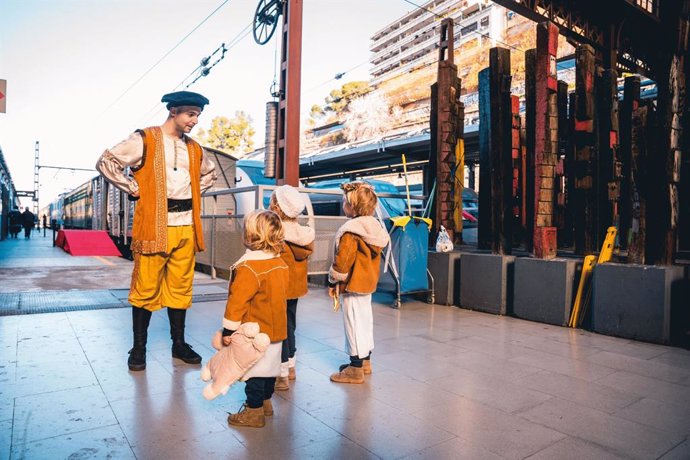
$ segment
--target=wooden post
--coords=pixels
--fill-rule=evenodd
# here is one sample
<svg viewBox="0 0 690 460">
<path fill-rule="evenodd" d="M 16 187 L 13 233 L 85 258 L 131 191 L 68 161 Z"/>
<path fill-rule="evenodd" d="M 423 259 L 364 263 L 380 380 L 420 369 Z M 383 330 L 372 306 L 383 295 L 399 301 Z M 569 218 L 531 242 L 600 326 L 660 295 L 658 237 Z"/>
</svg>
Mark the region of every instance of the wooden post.
<svg viewBox="0 0 690 460">
<path fill-rule="evenodd" d="M 630 135 L 630 147 L 631 151 L 630 162 L 630 172 L 631 220 L 627 262 L 632 263 L 643 264 L 647 262 L 646 256 L 647 236 L 647 201 L 652 185 L 647 178 L 648 167 L 653 160 L 650 155 L 654 145 L 652 134 L 653 118 L 654 113 L 652 105 L 643 104 L 633 110 L 632 115 Z"/>
<path fill-rule="evenodd" d="M 495 205 L 492 190 L 492 182 L 493 158 L 491 154 L 492 148 L 491 142 L 493 137 L 491 118 L 490 75 L 490 68 L 485 68 L 479 72 L 478 79 L 479 87 L 478 91 L 479 107 L 479 188 L 478 249 L 491 249 L 494 225 L 493 220 L 494 215 L 492 209 Z"/>
<path fill-rule="evenodd" d="M 619 212 L 620 216 L 619 225 L 619 240 L 621 249 L 627 249 L 631 235 L 632 207 L 633 200 L 631 184 L 632 170 L 632 154 L 631 150 L 632 122 L 633 112 L 639 107 L 640 99 L 640 77 L 636 76 L 630 76 L 625 78 L 624 89 L 624 96 L 619 113 L 620 143 L 619 150 L 621 165 L 621 196 L 619 202 Z"/>
<path fill-rule="evenodd" d="M 524 152 L 522 146 L 522 136 L 520 112 L 520 102 L 518 96 L 511 96 L 511 116 L 512 120 L 511 131 L 511 153 L 512 175 L 511 198 L 512 212 L 510 216 L 512 223 L 512 231 L 513 241 L 520 241 L 524 236 L 524 227 L 523 223 L 524 213 L 524 185 L 523 181 L 524 173 L 524 168 L 523 164 L 524 156 Z"/>
<path fill-rule="evenodd" d="M 430 124 L 431 130 L 431 139 L 430 162 L 428 179 L 435 180 L 436 185 L 431 210 L 434 230 L 430 236 L 434 240 L 442 224 L 455 244 L 462 244 L 462 220 L 457 221 L 456 217 L 462 214 L 462 184 L 456 185 L 456 174 L 465 174 L 462 170 L 458 171 L 456 152 L 463 137 L 464 125 L 464 106 L 460 101 L 461 83 L 457 75 L 457 67 L 453 62 L 453 21 L 445 18 L 441 24 L 437 81 L 431 87 L 432 107 Z"/>
<path fill-rule="evenodd" d="M 535 128 L 535 217 L 534 238 L 534 253 L 537 258 L 548 259 L 556 257 L 557 247 L 557 232 L 553 224 L 554 179 L 558 145 L 557 79 L 556 64 L 558 29 L 553 23 L 547 22 L 537 25 L 536 86 L 536 108 L 537 114 Z"/>
<path fill-rule="evenodd" d="M 620 195 L 620 187 L 621 165 L 618 155 L 619 142 L 618 133 L 617 71 L 613 70 L 604 70 L 597 78 L 596 90 L 597 96 L 596 112 L 597 155 L 597 175 L 596 194 L 598 199 L 596 224 L 597 228 L 595 246 L 600 247 L 603 243 L 608 227 L 618 225 L 618 202 Z"/>
<path fill-rule="evenodd" d="M 492 209 L 493 216 L 492 249 L 495 254 L 512 254 L 512 181 L 513 177 L 512 158 L 512 116 L 510 92 L 511 81 L 510 54 L 510 49 L 495 47 L 490 49 L 490 72 L 489 76 L 491 107 L 490 113 L 492 130 L 491 137 L 491 191 L 493 204 Z"/>
<path fill-rule="evenodd" d="M 668 78 L 661 77 L 658 83 L 658 114 L 659 120 L 658 153 L 649 166 L 649 180 L 657 186 L 650 189 L 648 200 L 648 219 L 655 224 L 648 227 L 647 263 L 661 265 L 673 265 L 676 247 L 679 208 L 678 197 L 678 185 L 680 178 L 682 126 L 685 108 L 685 78 L 682 57 L 674 55 L 671 61 Z"/>
<path fill-rule="evenodd" d="M 660 10 L 660 18 L 665 27 L 668 49 L 659 51 L 660 56 L 656 74 L 658 114 L 657 155 L 650 165 L 650 180 L 656 187 L 649 189 L 648 204 L 648 220 L 655 224 L 648 226 L 647 247 L 647 262 L 658 265 L 673 265 L 678 239 L 679 212 L 687 212 L 687 202 L 682 210 L 679 198 L 679 185 L 681 181 L 681 167 L 684 149 L 686 155 L 690 149 L 688 139 L 689 133 L 683 129 L 689 122 L 687 94 L 688 74 L 690 66 L 687 62 L 690 52 L 690 0 L 684 0 L 670 3 Z"/>
<path fill-rule="evenodd" d="M 495 47 L 490 50 L 490 68 L 481 70 L 479 76 L 480 144 L 479 244 L 481 248 L 491 248 L 492 252 L 499 254 L 508 254 L 512 253 L 513 201 L 513 115 L 510 93 L 510 53 L 508 49 Z M 519 149 L 519 126 L 515 132 L 518 136 L 517 145 Z"/>
<path fill-rule="evenodd" d="M 566 203 L 567 195 L 565 175 L 565 159 L 568 140 L 568 86 L 566 82 L 562 81 L 558 81 L 557 101 L 558 119 L 558 146 L 557 161 L 555 173 L 554 222 L 558 230 L 558 246 L 568 246 L 569 231 L 566 226 Z"/>
<path fill-rule="evenodd" d="M 564 246 L 572 247 L 574 245 L 575 231 L 575 220 L 577 213 L 576 207 L 578 206 L 577 195 L 575 185 L 576 180 L 575 169 L 575 158 L 576 154 L 575 143 L 575 130 L 577 98 L 577 94 L 574 92 L 569 95 L 569 108 L 567 130 L 567 138 L 564 167 L 565 168 L 566 188 L 565 230 L 563 240 Z"/>
<path fill-rule="evenodd" d="M 534 215 L 535 195 L 535 169 L 534 165 L 535 151 L 536 101 L 536 49 L 530 49 L 525 52 L 525 70 L 526 74 L 525 79 L 525 182 L 526 186 L 524 195 L 525 199 L 525 234 L 526 250 L 532 253 L 534 244 L 534 227 L 535 219 Z"/>
<path fill-rule="evenodd" d="M 595 217 L 595 173 L 594 162 L 596 158 L 594 144 L 594 49 L 588 45 L 580 45 L 576 51 L 576 84 L 577 104 L 575 114 L 575 163 L 574 167 L 575 175 L 574 206 L 577 213 L 575 220 L 575 253 L 580 254 L 590 254 L 596 251 L 594 234 L 596 234 Z"/>
</svg>

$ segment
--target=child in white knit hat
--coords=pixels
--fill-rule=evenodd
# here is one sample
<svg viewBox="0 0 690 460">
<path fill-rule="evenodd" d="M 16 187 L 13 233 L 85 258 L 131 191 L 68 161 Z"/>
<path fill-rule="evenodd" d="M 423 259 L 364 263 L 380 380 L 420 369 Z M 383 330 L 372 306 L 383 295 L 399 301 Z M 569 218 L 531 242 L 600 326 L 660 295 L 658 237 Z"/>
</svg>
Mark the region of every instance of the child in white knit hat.
<svg viewBox="0 0 690 460">
<path fill-rule="evenodd" d="M 280 217 L 283 225 L 285 242 L 281 257 L 288 267 L 289 271 L 289 285 L 287 299 L 287 314 L 288 336 L 283 345 L 281 360 L 281 373 L 276 382 L 275 389 L 279 391 L 289 390 L 289 380 L 294 380 L 296 376 L 295 368 L 296 358 L 295 332 L 296 326 L 296 312 L 298 299 L 308 293 L 307 282 L 307 267 L 308 257 L 312 254 L 315 235 L 314 229 L 297 223 L 297 217 L 304 211 L 306 204 L 302 195 L 293 187 L 286 184 L 277 188 L 271 196 L 270 209 Z"/>
</svg>

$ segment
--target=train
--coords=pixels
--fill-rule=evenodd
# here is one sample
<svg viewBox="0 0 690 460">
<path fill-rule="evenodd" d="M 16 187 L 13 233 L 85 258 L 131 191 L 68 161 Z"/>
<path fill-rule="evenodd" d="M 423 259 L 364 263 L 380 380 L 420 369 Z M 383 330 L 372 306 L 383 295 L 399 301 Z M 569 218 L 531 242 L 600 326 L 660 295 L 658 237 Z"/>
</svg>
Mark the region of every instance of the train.
<svg viewBox="0 0 690 460">
<path fill-rule="evenodd" d="M 126 194 L 111 186 L 99 174 L 69 192 L 64 193 L 40 211 L 40 215 L 47 214 L 53 228 L 106 230 L 125 257 L 130 255 L 129 247 L 135 203 L 128 200 Z M 276 180 L 264 177 L 263 170 L 263 161 L 248 159 L 238 159 L 228 153 L 209 147 L 203 147 L 217 165 L 218 179 L 211 191 L 243 188 L 260 185 L 267 186 L 274 185 Z M 338 194 L 340 184 L 347 179 L 328 179 L 311 183 L 305 188 L 314 189 L 309 195 L 313 214 L 320 216 L 342 216 L 341 199 Z M 382 218 L 403 215 L 408 211 L 407 202 L 401 197 L 405 192 L 391 183 L 373 178 L 366 178 L 379 194 L 398 195 L 398 197 L 382 197 L 381 202 Z M 232 215 L 241 215 L 256 208 L 256 196 L 254 191 L 237 192 L 236 194 L 215 196 L 215 214 Z M 463 193 L 463 200 L 476 214 L 477 198 L 473 191 L 466 189 Z M 418 199 L 412 199 L 412 207 L 419 213 L 425 204 Z M 265 191 L 262 201 L 263 207 L 267 209 L 270 191 Z M 468 214 L 465 220 L 468 228 L 477 220 Z M 421 186 L 412 186 L 412 195 L 421 194 Z"/>
<path fill-rule="evenodd" d="M 124 255 L 129 256 L 129 240 L 131 234 L 135 203 L 129 200 L 125 193 L 107 183 L 103 177 L 99 175 L 94 177 L 72 190 L 61 194 L 53 201 L 39 211 L 39 215 L 47 215 L 52 228 L 103 230 L 107 231 L 120 250 Z M 205 146 L 204 150 L 216 164 L 218 176 L 214 189 L 220 189 L 236 187 L 236 164 L 238 159 L 226 152 Z"/>
</svg>

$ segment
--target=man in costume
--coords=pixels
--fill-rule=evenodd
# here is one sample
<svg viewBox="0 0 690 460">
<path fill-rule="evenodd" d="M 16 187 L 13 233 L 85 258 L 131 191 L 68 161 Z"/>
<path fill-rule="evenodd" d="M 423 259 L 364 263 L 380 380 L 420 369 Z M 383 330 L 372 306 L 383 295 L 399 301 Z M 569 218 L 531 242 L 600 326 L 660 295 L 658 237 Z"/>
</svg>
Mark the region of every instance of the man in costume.
<svg viewBox="0 0 690 460">
<path fill-rule="evenodd" d="M 133 348 L 129 351 L 128 366 L 131 371 L 145 370 L 147 333 L 152 312 L 167 306 L 172 342 L 172 356 L 190 364 L 200 364 L 201 358 L 184 339 L 186 311 L 192 304 L 192 287 L 196 252 L 204 250 L 203 234 L 200 217 L 201 194 L 212 186 L 216 179 L 215 166 L 205 155 L 200 145 L 188 136 L 209 99 L 197 93 L 181 91 L 164 95 L 162 100 L 169 112 L 167 120 L 162 125 L 138 130 L 114 147 L 105 151 L 98 160 L 96 167 L 106 180 L 127 194 L 136 204 L 133 223 L 131 249 L 134 256 L 134 267 L 128 300 L 132 306 L 133 334 Z M 127 167 L 134 178 L 126 176 Z"/>
</svg>

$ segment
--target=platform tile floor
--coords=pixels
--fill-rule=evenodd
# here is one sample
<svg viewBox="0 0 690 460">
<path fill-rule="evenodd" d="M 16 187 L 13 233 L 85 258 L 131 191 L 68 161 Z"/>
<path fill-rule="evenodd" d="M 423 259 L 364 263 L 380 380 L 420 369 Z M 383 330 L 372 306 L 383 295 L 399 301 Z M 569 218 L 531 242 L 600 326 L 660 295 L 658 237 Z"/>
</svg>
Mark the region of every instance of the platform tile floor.
<svg viewBox="0 0 690 460">
<path fill-rule="evenodd" d="M 603 336 L 585 332 L 463 310 L 408 301 L 401 310 L 392 310 L 381 296 L 375 307 L 376 350 L 373 356 L 374 372 L 363 385 L 332 384 L 327 377 L 347 358 L 342 350 L 343 335 L 340 314 L 333 313 L 324 290 L 314 290 L 298 304 L 298 375 L 290 391 L 275 393 L 275 414 L 263 429 L 227 427 L 227 411 L 237 411 L 244 398 L 243 384 L 234 385 L 228 394 L 209 403 L 201 395 L 200 367 L 183 364 L 171 358 L 165 312 L 153 314 L 146 372 L 131 373 L 125 366 L 131 338 L 131 312 L 128 308 L 0 317 L 0 459 L 80 459 L 85 458 L 202 459 L 372 459 L 376 458 L 457 459 L 690 459 L 690 351 Z M 208 339 L 221 322 L 223 301 L 197 303 L 189 313 L 188 340 L 206 361 L 212 354 Z"/>
</svg>

